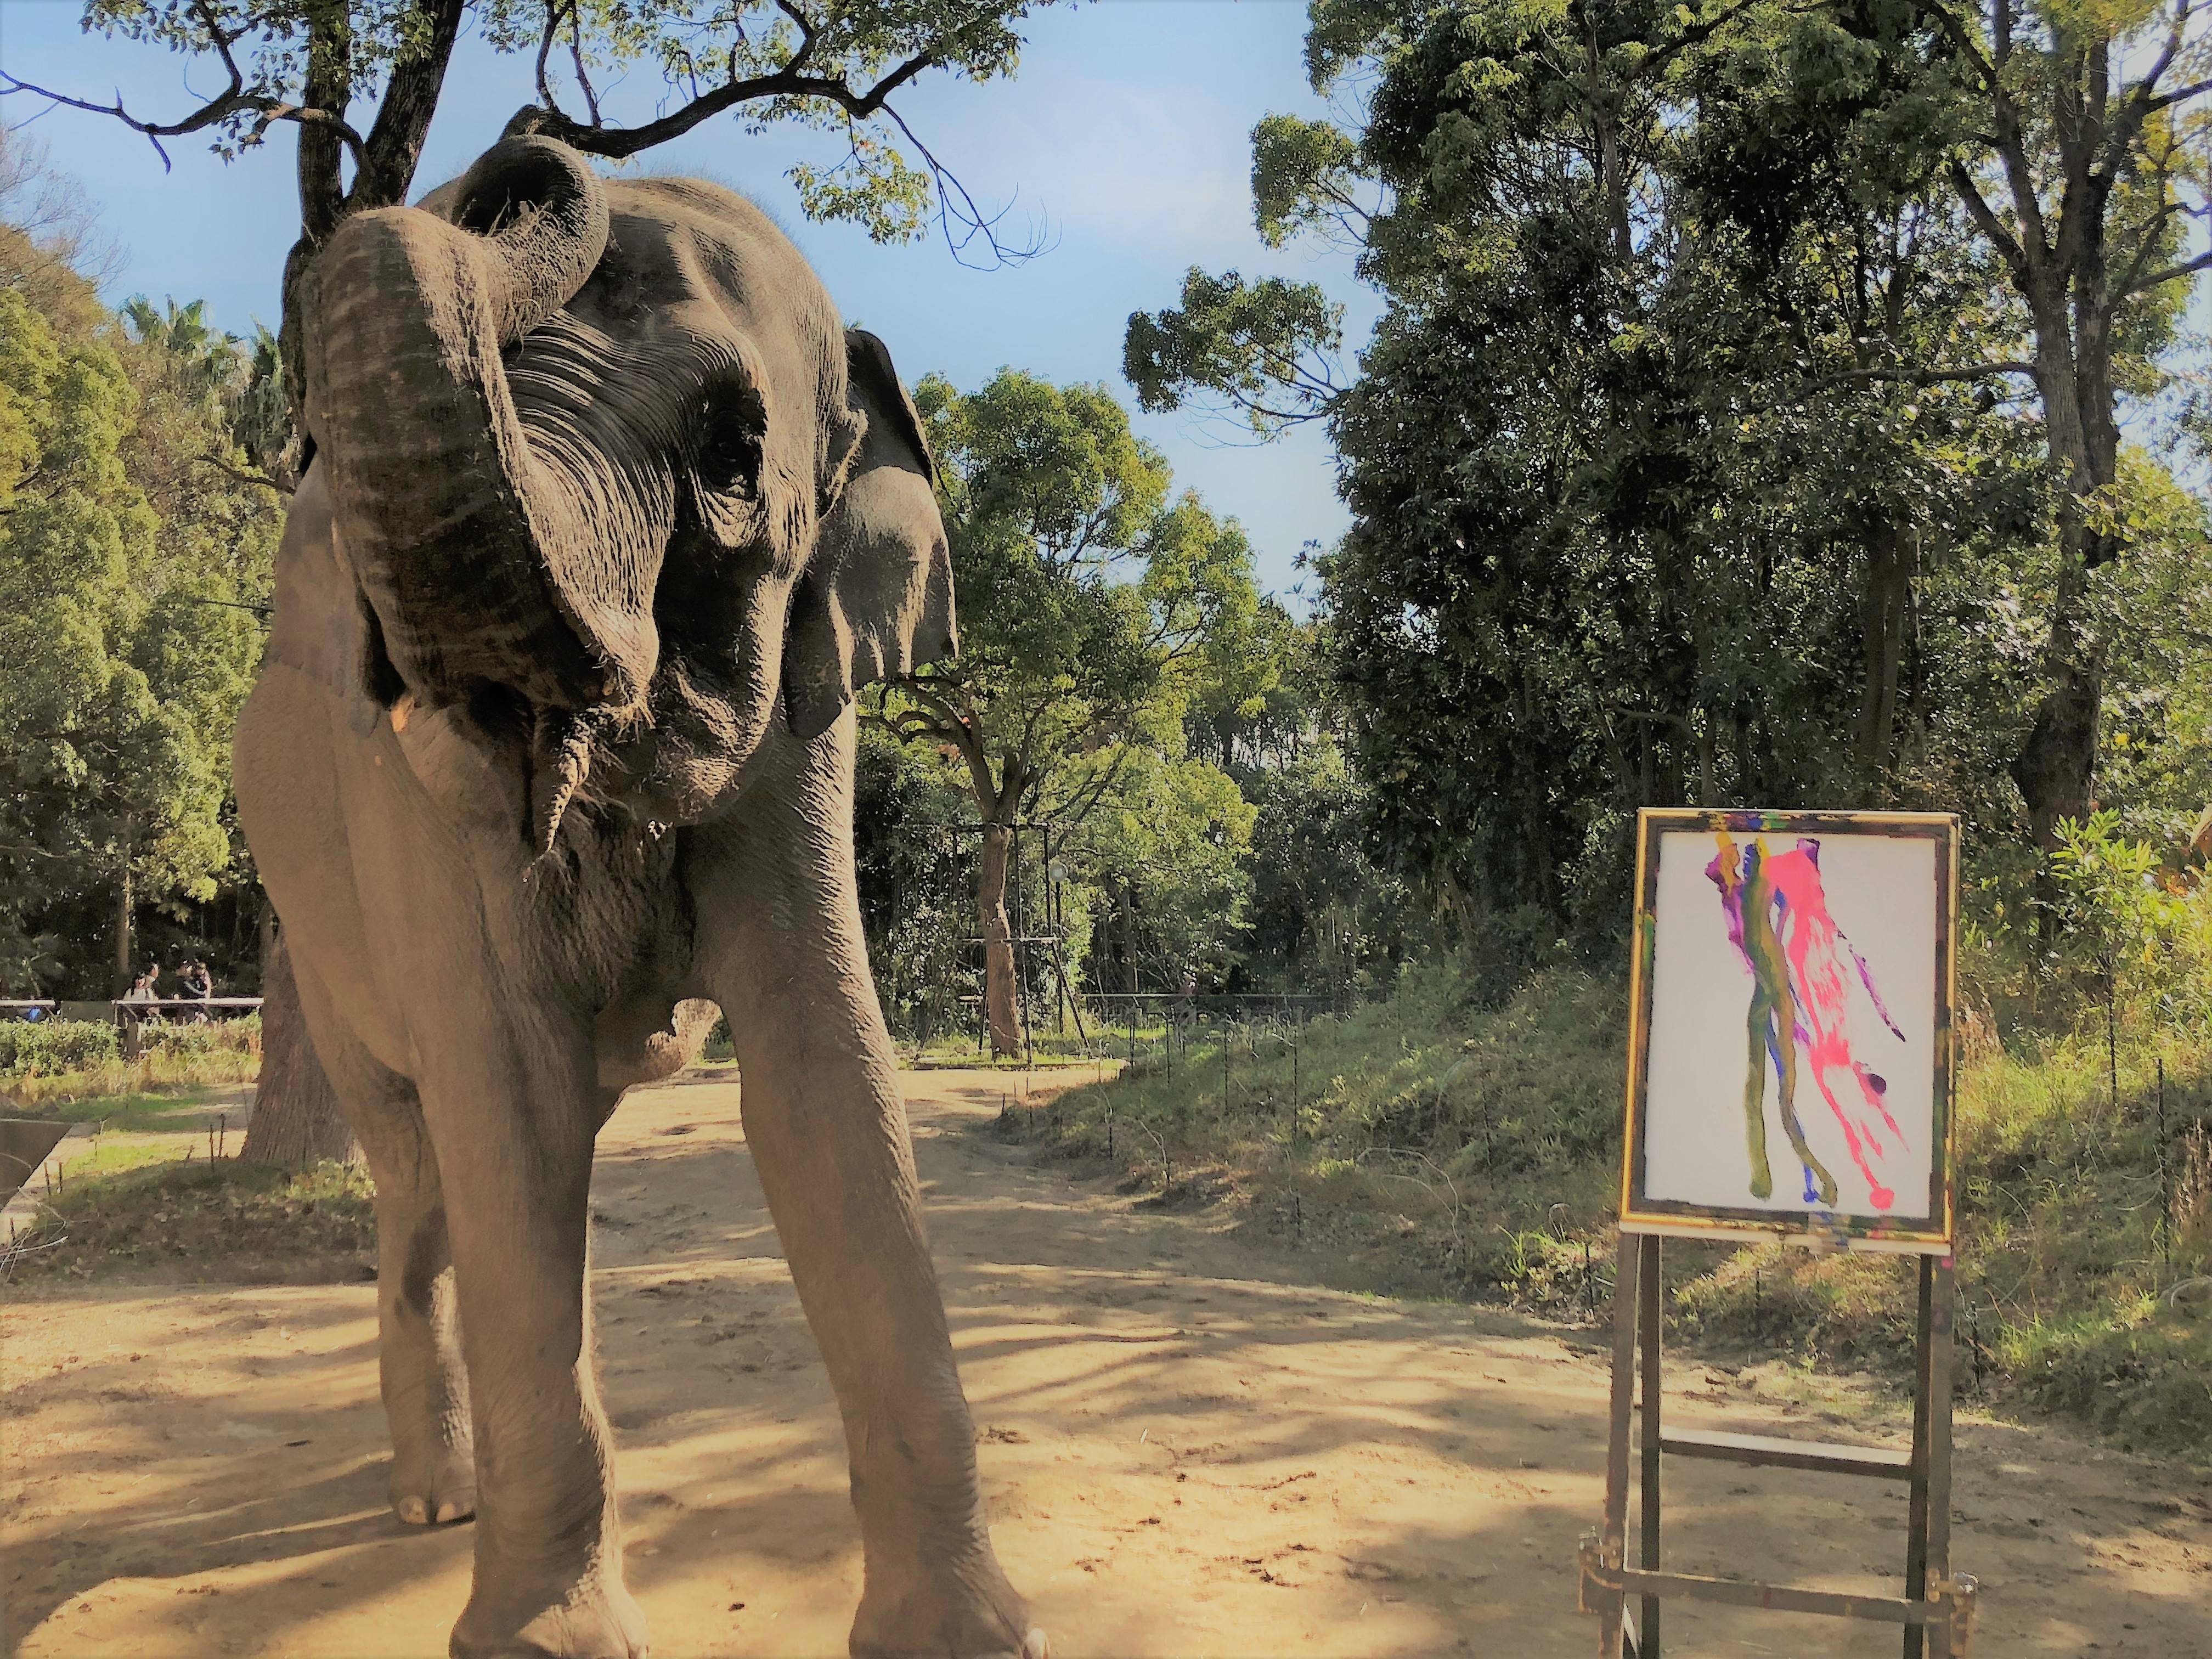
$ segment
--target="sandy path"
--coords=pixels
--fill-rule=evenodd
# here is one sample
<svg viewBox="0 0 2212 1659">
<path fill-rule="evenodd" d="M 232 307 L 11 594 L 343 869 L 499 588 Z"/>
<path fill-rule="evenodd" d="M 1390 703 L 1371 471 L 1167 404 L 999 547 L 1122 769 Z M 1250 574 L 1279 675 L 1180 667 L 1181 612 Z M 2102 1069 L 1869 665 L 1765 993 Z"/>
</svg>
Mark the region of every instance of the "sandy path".
<svg viewBox="0 0 2212 1659">
<path fill-rule="evenodd" d="M 1000 1079 L 941 1072 L 910 1075 L 920 1160 L 1003 1558 L 1068 1655 L 1589 1655 L 1595 1626 L 1574 1611 L 1573 1546 L 1601 1504 L 1604 1372 L 1588 1337 L 1458 1308 L 1375 1300 L 1311 1287 L 1314 1264 L 1213 1233 L 1206 1218 L 1150 1212 L 972 1133 L 998 1109 Z M 4 1315 L 5 1632 L 22 1656 L 438 1656 L 467 1589 L 469 1529 L 406 1530 L 387 1514 L 369 1285 L 119 1287 L 18 1296 Z M 621 1453 L 629 1572 L 662 1656 L 841 1654 L 860 1577 L 834 1413 L 742 1143 L 734 1084 L 690 1080 L 633 1096 L 605 1133 L 595 1191 L 599 1349 Z M 2203 1480 L 2063 1439 L 1968 1419 L 1959 1439 L 1957 1560 L 1986 1587 L 1981 1654 L 2203 1656 L 2212 1649 L 2212 1513 Z M 1669 1468 L 1670 1565 L 1895 1589 L 1903 1492 L 1859 1482 L 1692 1465 Z M 1669 1652 L 1841 1658 L 1898 1651 L 1884 1627 L 1669 1608 Z M 1819 1405 L 1743 1391 L 1686 1363 L 1669 1381 L 1684 1421 L 1822 1430 Z"/>
</svg>

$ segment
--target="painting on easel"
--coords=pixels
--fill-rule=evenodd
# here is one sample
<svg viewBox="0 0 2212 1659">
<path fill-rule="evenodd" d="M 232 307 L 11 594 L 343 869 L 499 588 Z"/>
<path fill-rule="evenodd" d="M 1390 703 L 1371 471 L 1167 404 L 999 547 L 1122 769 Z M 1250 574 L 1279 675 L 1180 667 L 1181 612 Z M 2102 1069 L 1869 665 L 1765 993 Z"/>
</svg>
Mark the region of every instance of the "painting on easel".
<svg viewBox="0 0 2212 1659">
<path fill-rule="evenodd" d="M 1630 1231 L 1783 1231 L 1875 1249 L 1947 1250 L 1952 1231 L 1949 1144 L 1956 819 L 1935 814 L 1727 812 L 1651 809 L 1642 814 L 1622 1226 Z"/>
</svg>

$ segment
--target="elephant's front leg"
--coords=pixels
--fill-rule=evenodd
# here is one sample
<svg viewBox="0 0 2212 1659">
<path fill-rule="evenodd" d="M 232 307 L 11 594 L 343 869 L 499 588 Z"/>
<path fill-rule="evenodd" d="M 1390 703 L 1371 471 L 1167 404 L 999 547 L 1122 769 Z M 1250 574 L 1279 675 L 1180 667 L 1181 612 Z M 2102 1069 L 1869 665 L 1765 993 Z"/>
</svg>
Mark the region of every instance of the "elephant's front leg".
<svg viewBox="0 0 2212 1659">
<path fill-rule="evenodd" d="M 865 1590 L 850 1641 L 854 1655 L 1011 1656 L 1044 1659 L 1048 1645 L 994 1558 L 981 1497 L 971 1418 L 960 1384 L 925 1233 L 896 1061 L 870 979 L 854 889 L 850 820 L 850 715 L 812 746 L 806 774 L 767 785 L 737 822 L 699 834 L 690 866 L 711 990 L 727 1014 L 741 1069 L 744 1132 L 801 1299 L 839 1400 L 864 1550 Z"/>
<path fill-rule="evenodd" d="M 529 997 L 515 997 L 483 1022 L 454 1013 L 423 1061 L 422 1095 L 444 1188 L 473 1422 L 477 1494 L 474 1586 L 451 1644 L 454 1656 L 559 1655 L 563 1659 L 637 1659 L 646 1650 L 643 1619 L 623 1584 L 611 1446 L 592 1369 L 586 1279 L 588 1188 L 594 1131 L 602 1119 L 586 1021 L 563 1019 Z"/>
</svg>

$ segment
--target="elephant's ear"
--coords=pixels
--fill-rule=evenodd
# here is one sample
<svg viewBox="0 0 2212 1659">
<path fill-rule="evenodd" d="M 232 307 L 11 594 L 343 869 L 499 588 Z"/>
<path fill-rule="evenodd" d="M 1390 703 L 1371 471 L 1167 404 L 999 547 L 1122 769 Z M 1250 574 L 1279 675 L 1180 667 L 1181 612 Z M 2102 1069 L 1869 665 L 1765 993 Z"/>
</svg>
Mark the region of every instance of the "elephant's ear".
<svg viewBox="0 0 2212 1659">
<path fill-rule="evenodd" d="M 832 725 L 859 688 L 950 655 L 957 648 L 951 562 L 934 489 L 935 471 L 919 417 L 881 341 L 862 329 L 847 331 L 850 398 L 866 425 L 839 496 L 822 523 L 814 557 L 793 593 L 782 681 L 787 721 L 796 734 L 809 740 Z"/>
</svg>

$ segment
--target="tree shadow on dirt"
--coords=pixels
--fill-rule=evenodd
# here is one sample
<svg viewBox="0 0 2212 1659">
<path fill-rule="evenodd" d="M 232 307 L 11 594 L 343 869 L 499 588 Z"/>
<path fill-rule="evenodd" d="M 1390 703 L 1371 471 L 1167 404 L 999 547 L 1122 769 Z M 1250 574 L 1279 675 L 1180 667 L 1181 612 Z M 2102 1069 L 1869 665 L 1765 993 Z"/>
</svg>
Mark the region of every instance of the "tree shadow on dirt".
<svg viewBox="0 0 2212 1659">
<path fill-rule="evenodd" d="M 1201 1218 L 1131 1214 L 1125 1201 L 1055 1169 L 983 1158 L 938 1115 L 918 1138 L 935 1246 L 1002 1552 L 1070 1652 L 1245 1653 L 1240 1629 L 1332 1651 L 1582 1655 L 1595 1633 L 1575 1609 L 1575 1541 L 1598 1520 L 1604 1453 L 1604 1372 L 1586 1335 L 1492 1311 L 1358 1297 L 1300 1280 L 1297 1263 L 1206 1233 Z M 86 1358 L 30 1370 L 4 1397 L 12 1479 L 31 1488 L 9 1530 L 9 1636 L 16 1638 L 116 1580 L 248 1579 L 202 1601 L 204 1650 L 284 1651 L 288 1627 L 256 1566 L 283 1565 L 316 1587 L 315 1609 L 392 1608 L 392 1653 L 438 1651 L 465 1594 L 469 1529 L 406 1529 L 384 1507 L 388 1445 L 375 1388 L 372 1291 L 114 1290 L 47 1302 Z M 762 1634 L 748 1577 L 796 1586 L 841 1632 L 858 1587 L 858 1534 L 845 1494 L 839 1419 L 741 1143 L 659 1135 L 644 1123 L 606 1146 L 593 1190 L 597 1346 L 624 1491 L 629 1578 L 656 1620 L 669 1610 L 690 1645 L 655 1644 L 675 1659 L 751 1651 Z M 2203 1584 L 2136 1569 L 2180 1537 L 2212 1561 L 2212 1536 L 2140 1468 L 2027 1430 L 1969 1424 L 1960 1437 L 1957 1563 L 1983 1577 L 1990 1651 L 2075 1651 L 2135 1624 L 2121 1651 L 2179 1659 L 2200 1652 Z M 1669 1565 L 1895 1594 L 1902 1570 L 1901 1488 L 1704 1463 L 1668 1471 Z M 1678 1615 L 1669 1607 L 1674 1650 L 1888 1655 L 1895 1632 L 1750 1614 Z M 106 1346 L 102 1306 L 166 1297 L 198 1374 L 189 1391 Z M 1771 1405 L 1680 1407 L 1702 1425 L 1787 1430 Z M 995 1109 L 997 1090 L 974 1086 L 960 1114 Z"/>
</svg>

